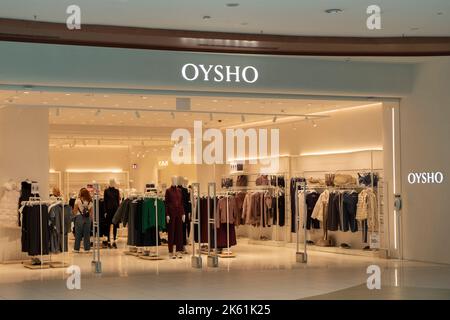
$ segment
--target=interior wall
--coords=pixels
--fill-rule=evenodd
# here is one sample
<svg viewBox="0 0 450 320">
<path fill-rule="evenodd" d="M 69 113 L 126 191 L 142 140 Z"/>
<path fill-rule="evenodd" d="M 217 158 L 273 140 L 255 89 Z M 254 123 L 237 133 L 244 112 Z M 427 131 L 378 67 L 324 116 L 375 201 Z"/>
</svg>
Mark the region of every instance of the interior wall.
<svg viewBox="0 0 450 320">
<path fill-rule="evenodd" d="M 48 194 L 49 152 L 48 139 L 48 110 L 41 108 L 27 108 L 5 107 L 0 110 L 0 181 L 5 182 L 11 179 L 18 182 L 28 179 L 39 182 L 39 186 L 41 195 L 46 198 Z"/>
<path fill-rule="evenodd" d="M 401 132 L 401 164 L 403 207 L 401 212 L 403 236 L 403 255 L 405 259 L 450 263 L 450 239 L 449 235 L 450 211 L 448 204 L 448 198 L 450 194 L 449 170 L 450 156 L 449 140 L 450 134 L 450 93 L 449 89 L 450 57 L 441 57 L 417 67 L 413 92 L 410 96 L 402 100 L 400 110 Z M 411 172 L 435 172 L 440 170 L 444 175 L 444 181 L 440 184 L 408 184 L 407 175 Z"/>
<path fill-rule="evenodd" d="M 48 146 L 48 112 L 46 109 L 24 108 L 6 107 L 0 109 L 0 184 L 2 185 L 11 179 L 20 185 L 21 180 L 29 179 L 39 182 L 40 196 L 47 199 L 48 191 L 49 159 Z M 20 260 L 27 256 L 21 252 L 21 228 L 6 227 L 0 226 L 0 261 Z"/>
</svg>

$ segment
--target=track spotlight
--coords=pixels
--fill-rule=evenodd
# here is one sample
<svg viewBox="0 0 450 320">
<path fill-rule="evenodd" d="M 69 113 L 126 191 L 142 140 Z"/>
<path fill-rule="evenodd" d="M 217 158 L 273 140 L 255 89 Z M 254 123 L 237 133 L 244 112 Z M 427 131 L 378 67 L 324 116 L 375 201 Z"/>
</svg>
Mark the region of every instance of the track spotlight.
<svg viewBox="0 0 450 320">
<path fill-rule="evenodd" d="M 173 112 L 171 112 L 171 115 L 172 119 L 175 119 L 175 113 Z"/>
<path fill-rule="evenodd" d="M 96 110 L 95 116 L 99 116 L 101 112 L 101 109 L 97 109 L 97 112 Z"/>
<path fill-rule="evenodd" d="M 56 111 L 56 116 L 60 116 L 60 108 L 57 108 Z"/>
<path fill-rule="evenodd" d="M 277 121 L 277 117 L 276 114 L 273 118 L 272 122 L 275 123 Z"/>
<path fill-rule="evenodd" d="M 243 115 L 241 115 L 241 122 L 245 122 L 245 116 Z"/>
<path fill-rule="evenodd" d="M 312 124 L 315 129 L 317 126 L 317 124 L 313 119 Z"/>
<path fill-rule="evenodd" d="M 211 113 L 210 112 L 209 117 L 210 121 L 213 121 L 213 114 Z"/>
<path fill-rule="evenodd" d="M 139 112 L 139 111 L 136 110 L 135 113 L 136 118 L 139 119 L 141 116 Z"/>
</svg>

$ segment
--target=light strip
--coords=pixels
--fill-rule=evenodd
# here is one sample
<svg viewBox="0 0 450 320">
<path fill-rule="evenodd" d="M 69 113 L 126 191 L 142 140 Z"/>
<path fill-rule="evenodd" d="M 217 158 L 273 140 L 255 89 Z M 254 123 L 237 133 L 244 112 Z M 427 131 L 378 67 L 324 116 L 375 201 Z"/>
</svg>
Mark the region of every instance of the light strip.
<svg viewBox="0 0 450 320">
<path fill-rule="evenodd" d="M 317 112 L 312 113 L 309 115 L 320 115 L 325 114 L 338 112 L 345 111 L 349 111 L 366 108 L 380 106 L 383 104 L 380 102 L 376 102 L 378 103 L 374 103 L 363 105 L 351 107 L 344 107 L 330 110 Z"/>
<path fill-rule="evenodd" d="M 396 190 L 396 167 L 395 146 L 395 110 L 396 109 L 392 108 L 392 143 L 393 163 L 393 188 L 394 198 L 395 200 Z M 394 208 L 394 219 L 393 223 L 394 227 L 394 249 L 396 249 L 396 251 L 398 246 L 397 243 L 397 212 Z"/>
<path fill-rule="evenodd" d="M 109 169 L 67 169 L 66 172 L 71 173 L 122 173 L 123 171 L 122 169 L 116 168 L 113 168 Z"/>
<path fill-rule="evenodd" d="M 50 144 L 49 147 L 54 148 L 61 147 L 65 149 L 85 148 L 95 148 L 93 149 L 100 148 L 121 148 L 126 149 L 130 147 L 132 145 L 83 145 L 69 146 L 69 144 L 58 145 L 56 144 Z"/>
<path fill-rule="evenodd" d="M 301 153 L 300 156 L 312 156 L 327 155 L 344 154 L 361 152 L 376 151 L 383 151 L 383 147 L 374 147 L 372 148 L 350 149 L 339 150 L 335 150 L 325 151 L 315 152 Z"/>
<path fill-rule="evenodd" d="M 268 159 L 286 157 L 290 157 L 290 155 L 288 154 L 284 154 L 282 155 L 271 156 L 257 157 L 237 158 L 233 158 L 227 159 L 227 163 L 230 162 L 238 162 L 254 160 Z"/>
</svg>

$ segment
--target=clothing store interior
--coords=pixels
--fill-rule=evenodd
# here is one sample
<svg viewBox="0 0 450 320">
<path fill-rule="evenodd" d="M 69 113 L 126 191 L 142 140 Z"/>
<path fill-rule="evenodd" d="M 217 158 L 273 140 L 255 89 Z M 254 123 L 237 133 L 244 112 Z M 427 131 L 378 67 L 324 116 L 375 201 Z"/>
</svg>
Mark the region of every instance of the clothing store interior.
<svg viewBox="0 0 450 320">
<path fill-rule="evenodd" d="M 237 261 L 263 261 L 267 252 L 280 252 L 288 259 L 305 259 L 304 252 L 321 252 L 338 257 L 353 256 L 384 257 L 388 244 L 388 227 L 383 219 L 388 213 L 383 200 L 386 194 L 385 167 L 390 163 L 385 154 L 384 106 L 382 102 L 350 99 L 276 98 L 241 96 L 126 94 L 111 92 L 48 92 L 4 90 L 0 92 L 0 101 L 8 101 L 0 110 L 0 150 L 13 150 L 2 161 L 17 164 L 16 172 L 1 170 L 0 217 L 0 261 L 25 269 L 62 268 L 74 263 L 104 261 L 103 270 L 119 261 L 140 264 L 159 264 L 160 268 L 170 270 L 171 264 L 182 263 L 186 270 L 203 262 L 213 267 L 225 263 L 232 266 Z M 225 133 L 230 129 L 243 134 L 244 153 L 227 148 L 234 137 Z M 23 148 L 34 149 L 33 159 L 24 159 Z M 26 126 L 30 129 L 24 134 L 21 128 Z"/>
</svg>

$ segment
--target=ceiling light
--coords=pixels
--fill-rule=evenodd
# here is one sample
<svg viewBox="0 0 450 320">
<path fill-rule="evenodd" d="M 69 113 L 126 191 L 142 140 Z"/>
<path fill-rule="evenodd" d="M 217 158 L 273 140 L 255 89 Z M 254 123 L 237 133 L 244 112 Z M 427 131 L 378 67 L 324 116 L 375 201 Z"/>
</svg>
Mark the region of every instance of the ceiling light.
<svg viewBox="0 0 450 320">
<path fill-rule="evenodd" d="M 95 114 L 95 116 L 99 116 L 101 112 L 101 111 L 102 110 L 98 109 Z"/>
<path fill-rule="evenodd" d="M 67 96 L 68 96 L 72 95 L 69 93 L 64 94 Z"/>
<path fill-rule="evenodd" d="M 275 123 L 277 121 L 277 117 L 276 114 L 273 118 L 272 122 Z"/>
<path fill-rule="evenodd" d="M 25 91 L 24 94 L 29 94 L 29 92 L 27 91 Z"/>
<path fill-rule="evenodd" d="M 237 7 L 241 4 L 237 3 L 227 3 L 226 6 L 229 7 Z"/>
<path fill-rule="evenodd" d="M 210 121 L 213 121 L 213 114 L 211 113 L 210 112 L 209 117 Z"/>
<path fill-rule="evenodd" d="M 135 116 L 138 120 L 141 116 L 139 112 L 139 111 L 136 110 L 135 112 Z"/>
<path fill-rule="evenodd" d="M 343 12 L 343 10 L 338 8 L 331 8 L 333 9 L 329 9 L 325 10 L 326 13 L 331 14 L 338 14 Z"/>
<path fill-rule="evenodd" d="M 217 103 L 219 101 L 215 99 L 213 100 L 212 101 L 212 102 Z"/>
<path fill-rule="evenodd" d="M 104 98 L 107 98 L 109 96 L 107 95 L 103 95 Z"/>
<path fill-rule="evenodd" d="M 206 15 L 202 17 L 203 20 L 207 20 L 211 19 L 211 16 L 207 15 Z"/>
<path fill-rule="evenodd" d="M 60 108 L 57 108 L 56 111 L 56 116 L 60 116 Z"/>
<path fill-rule="evenodd" d="M 172 119 L 175 119 L 175 115 L 174 112 L 171 112 L 171 115 Z"/>
<path fill-rule="evenodd" d="M 243 115 L 241 115 L 241 122 L 245 122 L 245 116 Z"/>
<path fill-rule="evenodd" d="M 146 96 L 142 96 L 142 100 L 143 98 L 144 100 L 148 98 Z"/>
<path fill-rule="evenodd" d="M 313 119 L 312 124 L 315 129 L 317 126 L 317 124 Z"/>
</svg>

